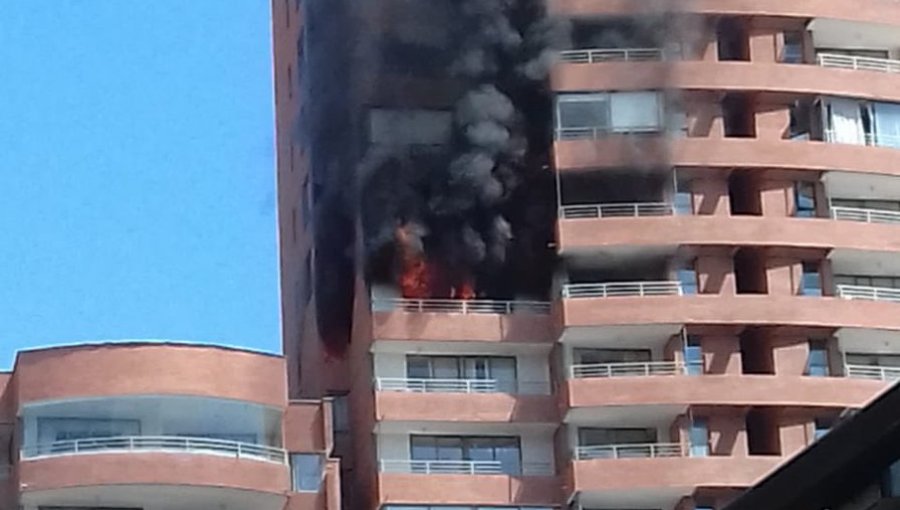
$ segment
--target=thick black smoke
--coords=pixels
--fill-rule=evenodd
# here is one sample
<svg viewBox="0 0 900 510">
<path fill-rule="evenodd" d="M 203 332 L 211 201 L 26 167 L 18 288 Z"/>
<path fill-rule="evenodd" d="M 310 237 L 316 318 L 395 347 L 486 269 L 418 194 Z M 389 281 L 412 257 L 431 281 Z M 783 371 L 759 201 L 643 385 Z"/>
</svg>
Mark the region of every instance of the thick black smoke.
<svg viewBox="0 0 900 510">
<path fill-rule="evenodd" d="M 461 0 L 455 4 L 453 58 L 448 77 L 465 83 L 465 91 L 456 103 L 453 112 L 453 139 L 448 149 L 442 153 L 417 156 L 403 153 L 370 155 L 362 170 L 362 214 L 370 270 L 376 278 L 387 278 L 397 271 L 396 229 L 402 226 L 429 260 L 437 261 L 450 272 L 474 280 L 480 296 L 496 298 L 545 293 L 549 282 L 552 253 L 554 207 L 552 174 L 547 170 L 550 141 L 551 101 L 545 81 L 558 53 L 566 44 L 567 27 L 548 18 L 543 0 Z"/>
</svg>

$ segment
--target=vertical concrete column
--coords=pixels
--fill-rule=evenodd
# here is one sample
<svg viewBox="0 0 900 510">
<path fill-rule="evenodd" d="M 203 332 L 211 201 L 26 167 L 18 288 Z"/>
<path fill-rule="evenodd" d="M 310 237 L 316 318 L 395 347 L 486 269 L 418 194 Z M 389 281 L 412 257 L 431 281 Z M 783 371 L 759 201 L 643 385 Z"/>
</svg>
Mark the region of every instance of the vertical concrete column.
<svg viewBox="0 0 900 510">
<path fill-rule="evenodd" d="M 786 217 L 792 215 L 794 210 L 794 197 L 793 193 L 794 187 L 794 181 L 783 179 L 762 179 L 760 182 L 760 195 L 762 214 L 764 216 Z"/>
<path fill-rule="evenodd" d="M 740 375 L 742 372 L 742 366 L 740 346 L 740 341 L 739 337 L 732 335 L 710 335 L 701 337 L 701 344 L 707 373 L 719 375 Z"/>
<path fill-rule="evenodd" d="M 810 425 L 811 421 L 810 417 L 797 412 L 785 411 L 778 416 L 778 421 L 781 449 L 782 456 L 789 456 L 801 450 L 807 446 L 810 441 L 809 434 Z"/>
<path fill-rule="evenodd" d="M 776 36 L 781 32 L 773 28 L 765 28 L 760 27 L 751 29 L 749 35 L 750 61 L 757 63 L 773 63 L 778 60 Z"/>
<path fill-rule="evenodd" d="M 669 429 L 669 439 L 671 443 L 677 443 L 681 445 L 682 451 L 687 452 L 689 449 L 689 440 L 688 433 L 689 421 L 687 415 L 680 415 L 674 420 Z"/>
<path fill-rule="evenodd" d="M 766 274 L 767 278 L 768 294 L 786 296 L 799 294 L 800 276 L 802 272 L 802 264 L 799 260 L 779 257 L 773 257 L 766 260 Z"/>
<path fill-rule="evenodd" d="M 756 107 L 755 117 L 756 127 L 756 137 L 762 139 L 777 140 L 784 139 L 787 135 L 790 124 L 790 109 L 788 105 L 772 103 L 758 103 Z"/>
<path fill-rule="evenodd" d="M 701 215 L 726 216 L 730 215 L 730 203 L 729 196 L 728 181 L 725 176 L 711 174 L 700 179 L 695 179 L 691 183 L 694 205 L 694 214 Z"/>
<path fill-rule="evenodd" d="M 724 125 L 721 104 L 710 94 L 705 94 L 699 93 L 689 100 L 685 100 L 684 105 L 688 126 L 688 136 L 700 138 L 724 138 Z"/>
<path fill-rule="evenodd" d="M 736 294 L 736 287 L 733 262 L 732 258 L 724 254 L 710 253 L 697 256 L 695 268 L 697 272 L 701 294 L 713 294 L 731 296 Z"/>
<path fill-rule="evenodd" d="M 682 335 L 678 334 L 670 337 L 665 346 L 663 352 L 666 361 L 673 361 L 677 363 L 684 363 L 684 348 Z"/>
<path fill-rule="evenodd" d="M 823 295 L 828 296 L 833 296 L 835 293 L 834 275 L 832 261 L 826 258 L 823 258 L 819 267 L 821 278 L 823 291 Z"/>
<path fill-rule="evenodd" d="M 735 410 L 733 414 L 716 414 L 708 417 L 708 423 L 710 435 L 710 451 L 711 455 L 739 457 L 748 457 L 747 437 L 745 421 L 742 414 Z"/>
<path fill-rule="evenodd" d="M 766 344 L 772 353 L 773 366 L 775 375 L 799 376 L 805 374 L 809 355 L 809 343 L 808 338 L 801 336 L 772 333 L 766 336 Z"/>
</svg>

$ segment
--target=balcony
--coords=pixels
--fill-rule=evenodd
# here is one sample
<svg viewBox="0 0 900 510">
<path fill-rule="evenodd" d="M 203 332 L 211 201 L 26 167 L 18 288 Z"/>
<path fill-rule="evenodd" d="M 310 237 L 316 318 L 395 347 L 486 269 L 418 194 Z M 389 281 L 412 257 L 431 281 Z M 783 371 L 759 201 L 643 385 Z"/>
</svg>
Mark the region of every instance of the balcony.
<svg viewBox="0 0 900 510">
<path fill-rule="evenodd" d="M 900 212 L 884 210 L 846 207 L 831 207 L 831 214 L 833 219 L 841 221 L 848 221 L 883 224 L 895 224 L 900 225 Z"/>
<path fill-rule="evenodd" d="M 680 56 L 675 52 L 668 52 L 660 48 L 634 48 L 612 49 L 601 49 L 581 49 L 562 51 L 560 54 L 560 60 L 565 63 L 582 64 L 591 64 L 607 62 L 624 61 L 636 62 L 669 60 Z"/>
<path fill-rule="evenodd" d="M 550 308 L 550 302 L 532 301 L 464 300 L 450 299 L 417 299 L 395 298 L 379 298 L 372 301 L 373 311 L 389 311 L 398 310 L 406 312 L 423 313 L 479 314 L 498 314 L 507 315 L 516 313 L 549 314 Z"/>
<path fill-rule="evenodd" d="M 887 367 L 868 365 L 845 365 L 844 370 L 845 377 L 883 381 L 895 381 L 900 379 L 900 367 Z"/>
<path fill-rule="evenodd" d="M 223 456 L 238 459 L 248 459 L 286 464 L 286 452 L 281 448 L 231 441 L 193 437 L 163 436 L 129 436 L 123 437 L 94 438 L 52 442 L 26 446 L 22 451 L 22 460 L 31 460 L 56 456 L 107 453 L 161 452 Z"/>
<path fill-rule="evenodd" d="M 686 366 L 683 362 L 667 361 L 639 363 L 631 362 L 598 364 L 577 364 L 570 367 L 571 377 L 575 379 L 592 378 L 635 377 L 663 376 L 682 375 L 686 374 Z"/>
<path fill-rule="evenodd" d="M 562 289 L 562 297 L 566 299 L 593 298 L 632 297 L 667 296 L 682 296 L 684 292 L 680 281 L 640 281 L 635 282 L 587 283 L 577 283 L 565 284 Z"/>
<path fill-rule="evenodd" d="M 502 381 L 495 379 L 427 379 L 378 377 L 375 382 L 377 391 L 387 391 L 417 393 L 462 393 L 469 394 L 500 393 L 534 395 L 545 395 L 550 393 L 550 386 L 548 382 Z"/>
<path fill-rule="evenodd" d="M 564 219 L 591 219 L 637 217 L 649 217 L 670 216 L 675 214 L 675 209 L 673 204 L 662 202 L 645 202 L 641 203 L 618 203 L 596 204 L 566 205 L 561 206 L 559 210 L 559 218 Z"/>
<path fill-rule="evenodd" d="M 876 287 L 856 285 L 845 285 L 841 284 L 836 286 L 836 295 L 841 298 L 850 300 L 880 301 L 885 302 L 900 303 L 900 289 L 883 287 Z"/>
<path fill-rule="evenodd" d="M 859 70 L 889 73 L 900 73 L 900 60 L 834 54 L 824 53 L 819 53 L 816 58 L 817 65 L 824 67 L 853 70 Z"/>
<path fill-rule="evenodd" d="M 525 476 L 553 476 L 552 464 L 547 463 L 527 463 L 522 465 L 520 472 L 509 472 L 500 461 L 430 460 L 379 460 L 379 468 L 382 473 L 394 473 L 436 475 L 502 475 Z"/>
<path fill-rule="evenodd" d="M 649 443 L 645 444 L 626 444 L 610 445 L 588 446 L 578 446 L 575 451 L 575 460 L 612 459 L 658 458 L 669 457 L 681 457 L 685 456 L 685 450 L 683 445 L 679 443 Z"/>
</svg>

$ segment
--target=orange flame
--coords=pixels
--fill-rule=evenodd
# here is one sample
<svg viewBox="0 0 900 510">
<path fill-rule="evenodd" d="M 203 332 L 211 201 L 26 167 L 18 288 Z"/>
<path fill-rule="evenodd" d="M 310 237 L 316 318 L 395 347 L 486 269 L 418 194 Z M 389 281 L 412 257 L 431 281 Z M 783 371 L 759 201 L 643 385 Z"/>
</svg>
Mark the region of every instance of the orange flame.
<svg viewBox="0 0 900 510">
<path fill-rule="evenodd" d="M 476 295 L 475 286 L 470 278 L 453 278 L 448 270 L 438 261 L 428 258 L 412 244 L 411 237 L 408 226 L 404 225 L 397 229 L 395 236 L 399 250 L 400 273 L 398 282 L 403 297 L 417 299 L 438 298 L 468 300 L 474 299 Z"/>
</svg>

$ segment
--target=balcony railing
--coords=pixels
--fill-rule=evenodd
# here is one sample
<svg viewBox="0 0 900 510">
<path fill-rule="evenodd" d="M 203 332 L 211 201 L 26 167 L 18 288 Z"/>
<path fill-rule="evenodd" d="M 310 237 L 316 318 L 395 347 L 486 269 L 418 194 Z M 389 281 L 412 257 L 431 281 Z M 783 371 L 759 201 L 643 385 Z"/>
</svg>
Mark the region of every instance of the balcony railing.
<svg viewBox="0 0 900 510">
<path fill-rule="evenodd" d="M 495 379 L 440 379 L 410 378 L 388 378 L 378 377 L 375 382 L 377 391 L 390 391 L 420 393 L 503 393 L 526 394 L 549 394 L 549 383 L 544 382 L 504 381 L 499 381 Z"/>
<path fill-rule="evenodd" d="M 900 367 L 886 367 L 867 365 L 846 365 L 844 373 L 847 377 L 885 381 L 894 381 L 900 379 Z"/>
<path fill-rule="evenodd" d="M 680 443 L 648 443 L 646 444 L 628 444 L 593 446 L 580 446 L 576 448 L 576 460 L 615 459 L 652 458 L 679 457 L 684 456 L 684 449 Z"/>
<path fill-rule="evenodd" d="M 673 55 L 673 52 L 668 52 L 660 48 L 630 48 L 626 49 L 582 49 L 562 51 L 560 55 L 563 62 L 570 63 L 598 63 L 616 61 L 658 61 L 670 59 Z"/>
<path fill-rule="evenodd" d="M 832 216 L 836 220 L 891 224 L 900 224 L 900 212 L 884 210 L 843 207 L 836 206 L 831 208 Z"/>
<path fill-rule="evenodd" d="M 871 71 L 891 73 L 900 73 L 900 61 L 889 59 L 822 53 L 817 55 L 817 61 L 820 66 L 834 68 Z"/>
<path fill-rule="evenodd" d="M 59 441 L 26 446 L 22 450 L 22 459 L 30 459 L 66 455 L 106 453 L 151 452 L 165 452 L 216 455 L 245 459 L 261 460 L 286 464 L 286 451 L 280 448 L 225 440 L 174 436 L 124 436 L 120 437 L 94 438 Z"/>
<path fill-rule="evenodd" d="M 685 364 L 681 362 L 669 361 L 660 361 L 656 362 L 629 362 L 598 364 L 576 364 L 571 366 L 571 378 L 601 378 L 624 377 L 661 376 L 681 375 L 685 374 Z"/>
<path fill-rule="evenodd" d="M 615 127 L 607 126 L 583 127 L 560 127 L 556 128 L 556 138 L 559 140 L 584 139 L 600 139 L 615 135 L 642 134 L 653 134 L 660 133 L 663 129 L 662 125 L 657 124 L 644 126 L 619 126 Z"/>
<path fill-rule="evenodd" d="M 499 461 L 431 460 L 380 460 L 379 465 L 381 473 L 429 474 L 495 475 L 553 476 L 553 469 L 551 463 L 526 463 L 513 472 Z"/>
<path fill-rule="evenodd" d="M 674 214 L 674 204 L 662 202 L 645 202 L 643 203 L 621 203 L 599 204 L 569 205 L 561 206 L 559 216 L 565 219 L 580 219 L 626 217 L 646 217 L 669 216 Z"/>
<path fill-rule="evenodd" d="M 398 310 L 406 312 L 451 313 L 464 314 L 512 314 L 517 313 L 546 314 L 550 312 L 550 302 L 517 300 L 507 301 L 482 300 L 430 299 L 380 298 L 376 298 L 372 300 L 373 311 L 387 311 Z"/>
<path fill-rule="evenodd" d="M 843 299 L 856 300 L 881 301 L 900 303 L 900 289 L 892 288 L 839 284 L 837 287 L 837 295 Z"/>
<path fill-rule="evenodd" d="M 562 298 L 592 298 L 625 297 L 672 296 L 684 295 L 681 283 L 677 281 L 647 281 L 645 282 L 585 283 L 565 284 L 562 289 Z"/>
</svg>

